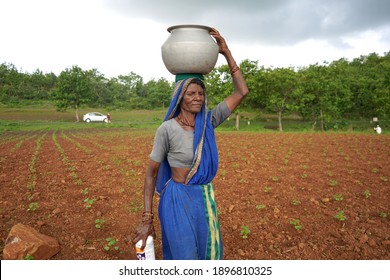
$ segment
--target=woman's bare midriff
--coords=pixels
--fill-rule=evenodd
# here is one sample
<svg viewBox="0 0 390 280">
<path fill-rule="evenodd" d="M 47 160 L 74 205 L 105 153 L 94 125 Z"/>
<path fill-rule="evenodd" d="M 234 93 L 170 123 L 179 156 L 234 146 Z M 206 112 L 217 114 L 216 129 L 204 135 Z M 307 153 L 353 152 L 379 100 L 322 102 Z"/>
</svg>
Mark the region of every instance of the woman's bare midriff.
<svg viewBox="0 0 390 280">
<path fill-rule="evenodd" d="M 176 182 L 181 183 L 185 183 L 185 180 L 190 169 L 191 168 L 182 168 L 172 167 L 171 169 L 172 175 L 172 179 Z"/>
</svg>

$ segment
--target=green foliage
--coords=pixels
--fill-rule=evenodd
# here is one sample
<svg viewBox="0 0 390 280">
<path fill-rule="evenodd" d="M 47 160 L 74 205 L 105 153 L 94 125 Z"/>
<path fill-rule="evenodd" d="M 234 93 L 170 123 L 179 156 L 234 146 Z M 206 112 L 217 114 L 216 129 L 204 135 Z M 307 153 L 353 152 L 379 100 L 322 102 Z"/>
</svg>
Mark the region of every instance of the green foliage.
<svg viewBox="0 0 390 280">
<path fill-rule="evenodd" d="M 293 225 L 294 229 L 298 231 L 303 229 L 302 225 L 300 224 L 300 220 L 298 219 L 291 219 L 290 222 L 291 225 Z"/>
<path fill-rule="evenodd" d="M 291 113 L 298 113 L 304 120 L 312 122 L 312 129 L 329 130 L 349 129 L 353 124 L 345 120 L 363 118 L 367 125 L 367 118 L 378 117 L 381 122 L 390 118 L 390 96 L 389 92 L 390 68 L 390 51 L 381 56 L 374 53 L 348 61 L 343 58 L 330 63 L 316 64 L 301 68 L 266 68 L 259 65 L 258 61 L 244 60 L 240 63 L 241 71 L 247 83 L 250 93 L 237 111 L 252 109 L 257 115 L 261 113 L 276 113 L 278 118 L 276 125 L 282 131 L 287 116 Z M 0 67 L 0 102 L 14 107 L 26 105 L 33 101 L 55 101 L 58 110 L 65 111 L 70 108 L 76 111 L 76 120 L 78 120 L 78 111 L 83 106 L 110 109 L 141 109 L 168 108 L 174 83 L 163 78 L 144 82 L 142 77 L 132 72 L 117 77 L 107 78 L 96 69 L 84 70 L 76 65 L 62 71 L 58 77 L 52 73 L 43 73 L 38 69 L 32 73 L 23 73 L 12 64 L 2 63 Z M 211 73 L 205 76 L 209 107 L 212 108 L 232 93 L 234 89 L 229 67 L 225 64 L 215 68 Z"/>
<path fill-rule="evenodd" d="M 104 223 L 105 223 L 105 220 L 103 219 L 96 219 L 95 222 L 95 228 L 100 229 L 102 228 Z"/>
<path fill-rule="evenodd" d="M 363 193 L 363 195 L 365 198 L 369 198 L 371 195 L 370 191 L 369 190 L 365 190 Z"/>
<path fill-rule="evenodd" d="M 57 106 L 58 110 L 63 111 L 70 107 L 76 108 L 88 100 L 88 94 L 90 93 L 89 82 L 87 78 L 87 72 L 78 67 L 79 66 L 74 66 L 70 69 L 66 69 L 60 73 L 58 80 L 56 89 L 52 97 L 57 101 Z"/>
<path fill-rule="evenodd" d="M 262 204 L 258 204 L 257 206 L 256 204 L 256 209 L 261 210 L 266 208 L 266 205 Z"/>
<path fill-rule="evenodd" d="M 342 194 L 335 194 L 333 197 L 335 201 L 342 201 L 343 199 L 343 198 Z"/>
<path fill-rule="evenodd" d="M 85 202 L 85 207 L 86 209 L 90 209 L 94 203 L 97 199 L 96 198 L 90 199 L 91 198 L 87 198 L 82 201 Z"/>
<path fill-rule="evenodd" d="M 248 226 L 244 226 L 244 224 L 241 228 L 240 234 L 243 239 L 247 239 L 251 231 L 250 230 Z"/>
<path fill-rule="evenodd" d="M 32 255 L 28 254 L 22 258 L 24 259 L 22 260 L 34 260 L 34 257 Z"/>
<path fill-rule="evenodd" d="M 333 187 L 337 186 L 338 183 L 337 180 L 333 179 L 330 179 L 328 183 L 329 185 Z"/>
<path fill-rule="evenodd" d="M 36 202 L 31 202 L 29 205 L 28 211 L 35 212 L 37 209 L 38 211 L 39 206 L 40 205 Z"/>
<path fill-rule="evenodd" d="M 343 210 L 341 210 L 333 217 L 336 219 L 340 221 L 344 221 L 348 219 L 347 218 L 345 215 Z"/>
<path fill-rule="evenodd" d="M 301 203 L 302 202 L 298 199 L 294 199 L 291 201 L 292 205 L 300 205 Z"/>
<path fill-rule="evenodd" d="M 386 212 L 380 212 L 379 215 L 381 218 L 386 219 L 388 215 Z"/>
<path fill-rule="evenodd" d="M 117 241 L 114 239 L 110 237 L 105 239 L 108 242 L 103 246 L 104 250 L 109 251 L 111 251 L 113 249 L 117 251 L 118 249 L 119 251 L 119 246 L 115 246 Z"/>
</svg>

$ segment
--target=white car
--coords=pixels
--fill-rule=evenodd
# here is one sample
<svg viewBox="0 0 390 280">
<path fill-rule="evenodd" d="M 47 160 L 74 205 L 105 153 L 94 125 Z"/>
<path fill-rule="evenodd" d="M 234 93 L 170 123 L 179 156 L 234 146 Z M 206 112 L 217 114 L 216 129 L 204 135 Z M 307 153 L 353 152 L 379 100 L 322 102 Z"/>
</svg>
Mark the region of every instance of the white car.
<svg viewBox="0 0 390 280">
<path fill-rule="evenodd" d="M 107 122 L 107 115 L 101 114 L 103 113 L 95 112 L 91 112 L 86 114 L 83 116 L 83 121 L 88 122 L 86 123 L 95 122 Z"/>
</svg>

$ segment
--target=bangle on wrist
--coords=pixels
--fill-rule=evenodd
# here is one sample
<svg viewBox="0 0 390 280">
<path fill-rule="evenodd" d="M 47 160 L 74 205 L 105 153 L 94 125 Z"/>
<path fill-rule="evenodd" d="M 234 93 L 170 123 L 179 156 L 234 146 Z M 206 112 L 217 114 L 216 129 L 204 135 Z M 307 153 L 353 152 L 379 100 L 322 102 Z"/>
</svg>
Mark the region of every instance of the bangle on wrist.
<svg viewBox="0 0 390 280">
<path fill-rule="evenodd" d="M 154 219 L 154 214 L 151 212 L 143 212 L 142 218 L 142 222 L 153 221 Z"/>
</svg>

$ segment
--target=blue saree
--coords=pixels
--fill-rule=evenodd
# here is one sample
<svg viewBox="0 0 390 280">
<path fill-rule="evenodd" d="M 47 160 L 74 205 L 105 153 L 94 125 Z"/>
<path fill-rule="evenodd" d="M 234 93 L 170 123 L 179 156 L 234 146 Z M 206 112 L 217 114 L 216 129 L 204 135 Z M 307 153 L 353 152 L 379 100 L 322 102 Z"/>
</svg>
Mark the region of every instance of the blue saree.
<svg viewBox="0 0 390 280">
<path fill-rule="evenodd" d="M 217 172 L 218 166 L 218 155 L 213 126 L 211 122 L 211 111 L 207 112 L 207 105 L 206 100 L 200 112 L 196 116 L 195 121 L 193 150 L 194 154 L 192 165 L 184 184 L 178 183 L 171 179 L 171 169 L 166 159 L 161 162 L 156 182 L 156 192 L 160 195 L 159 210 L 159 216 L 162 234 L 163 258 L 169 260 L 173 259 L 188 260 L 198 259 L 202 260 L 213 259 L 223 259 L 223 248 L 219 222 L 214 195 L 214 187 L 211 183 Z M 169 109 L 163 121 L 175 118 L 180 112 L 179 104 L 188 86 L 194 78 L 189 78 L 176 83 Z"/>
</svg>

